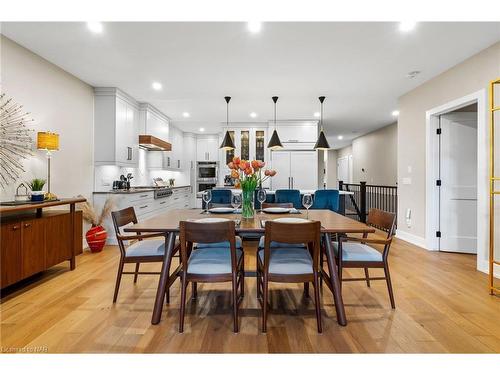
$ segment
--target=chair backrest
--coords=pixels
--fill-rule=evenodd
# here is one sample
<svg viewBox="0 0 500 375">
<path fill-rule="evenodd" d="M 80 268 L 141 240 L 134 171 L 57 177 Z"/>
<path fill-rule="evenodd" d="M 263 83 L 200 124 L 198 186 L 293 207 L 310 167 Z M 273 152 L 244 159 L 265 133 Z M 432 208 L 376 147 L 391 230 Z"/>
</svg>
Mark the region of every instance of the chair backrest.
<svg viewBox="0 0 500 375">
<path fill-rule="evenodd" d="M 209 206 L 209 208 L 216 207 L 230 207 L 231 205 L 231 198 L 232 194 L 230 189 L 212 189 L 211 191 L 212 197 Z M 206 204 L 202 199 L 202 208 L 206 209 Z"/>
<path fill-rule="evenodd" d="M 232 270 L 236 270 L 237 265 L 236 248 L 235 222 L 231 220 L 212 223 L 204 223 L 188 221 L 180 221 L 180 228 L 181 262 L 183 270 L 187 272 L 188 261 L 194 243 L 206 243 L 229 242 L 230 246 Z"/>
<path fill-rule="evenodd" d="M 318 221 L 314 221 L 302 223 L 284 223 L 268 220 L 265 225 L 264 261 L 264 269 L 266 273 L 268 272 L 270 255 L 271 242 L 277 242 L 293 244 L 307 244 L 308 248 L 313 260 L 313 266 L 315 270 L 318 270 L 319 265 L 320 241 L 321 223 Z"/>
<path fill-rule="evenodd" d="M 137 224 L 137 218 L 133 207 L 129 207 L 118 211 L 111 212 L 111 215 L 120 251 L 125 256 L 125 247 L 122 240 L 120 240 L 119 236 L 122 235 L 120 228 L 126 225 L 131 224 Z"/>
<path fill-rule="evenodd" d="M 278 189 L 275 193 L 275 202 L 278 203 L 292 203 L 294 207 L 300 209 L 302 206 L 300 194 L 300 190 L 290 189 Z"/>
<path fill-rule="evenodd" d="M 377 209 L 370 209 L 367 219 L 367 224 L 376 228 L 387 232 L 387 239 L 395 234 L 394 233 L 396 222 L 396 214 Z"/>
<path fill-rule="evenodd" d="M 316 190 L 314 194 L 314 200 L 313 205 L 310 209 L 328 209 L 337 212 L 339 211 L 339 191 L 331 189 L 324 189 L 322 190 Z"/>
<path fill-rule="evenodd" d="M 264 202 L 262 203 L 262 207 L 263 209 L 267 208 L 276 207 L 289 208 L 293 208 L 293 204 L 291 203 L 268 203 Z"/>
</svg>

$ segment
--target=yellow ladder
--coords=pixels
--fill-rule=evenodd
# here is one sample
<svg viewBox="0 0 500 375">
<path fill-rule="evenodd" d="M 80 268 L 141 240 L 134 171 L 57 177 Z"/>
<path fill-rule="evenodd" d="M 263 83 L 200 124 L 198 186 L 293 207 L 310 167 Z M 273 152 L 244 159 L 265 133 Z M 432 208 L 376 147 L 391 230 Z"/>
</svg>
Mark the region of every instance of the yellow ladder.
<svg viewBox="0 0 500 375">
<path fill-rule="evenodd" d="M 495 93 L 495 88 L 500 88 L 500 78 L 490 82 L 489 94 L 490 100 L 490 106 L 489 110 L 490 114 L 490 212 L 489 245 L 489 286 L 490 294 L 500 293 L 500 287 L 495 286 L 494 281 L 494 265 L 500 266 L 500 261 L 495 260 L 494 254 L 495 246 L 494 216 L 495 212 L 495 195 L 500 195 L 500 191 L 495 189 L 495 184 L 497 180 L 500 184 L 500 177 L 496 176 L 494 167 L 495 155 L 494 135 L 495 127 L 495 112 L 500 111 L 500 104 L 496 104 L 494 95 Z"/>
</svg>

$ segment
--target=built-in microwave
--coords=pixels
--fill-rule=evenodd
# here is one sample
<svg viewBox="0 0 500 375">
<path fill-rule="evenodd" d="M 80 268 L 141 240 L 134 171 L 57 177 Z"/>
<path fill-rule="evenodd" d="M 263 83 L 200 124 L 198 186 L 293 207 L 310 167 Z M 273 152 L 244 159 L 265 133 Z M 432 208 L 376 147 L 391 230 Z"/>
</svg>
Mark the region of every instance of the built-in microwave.
<svg viewBox="0 0 500 375">
<path fill-rule="evenodd" d="M 218 177 L 218 163 L 214 162 L 198 162 L 197 167 L 198 165 L 197 171 L 197 180 L 200 181 L 207 181 L 207 179 L 212 179 L 216 181 L 217 181 Z"/>
</svg>

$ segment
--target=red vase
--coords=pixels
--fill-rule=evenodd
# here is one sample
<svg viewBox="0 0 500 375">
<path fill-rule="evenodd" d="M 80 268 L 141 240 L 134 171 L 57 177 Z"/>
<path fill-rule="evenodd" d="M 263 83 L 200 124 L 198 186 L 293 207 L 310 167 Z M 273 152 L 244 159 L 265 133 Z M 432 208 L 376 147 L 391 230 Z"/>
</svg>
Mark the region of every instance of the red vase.
<svg viewBox="0 0 500 375">
<path fill-rule="evenodd" d="M 94 226 L 86 232 L 86 240 L 91 251 L 93 253 L 101 252 L 106 242 L 107 237 L 107 233 L 104 227 L 100 226 Z"/>
</svg>

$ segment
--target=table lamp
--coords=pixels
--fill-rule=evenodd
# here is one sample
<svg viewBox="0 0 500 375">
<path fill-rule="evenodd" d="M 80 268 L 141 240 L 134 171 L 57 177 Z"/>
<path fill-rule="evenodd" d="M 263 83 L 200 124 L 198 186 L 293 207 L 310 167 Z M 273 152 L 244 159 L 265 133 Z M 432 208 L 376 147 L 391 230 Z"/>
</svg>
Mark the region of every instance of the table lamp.
<svg viewBox="0 0 500 375">
<path fill-rule="evenodd" d="M 48 162 L 48 176 L 47 180 L 48 184 L 48 193 L 50 193 L 50 169 L 51 151 L 59 150 L 59 134 L 48 132 L 37 132 L 37 149 L 42 150 L 46 150 L 46 154 Z"/>
</svg>

